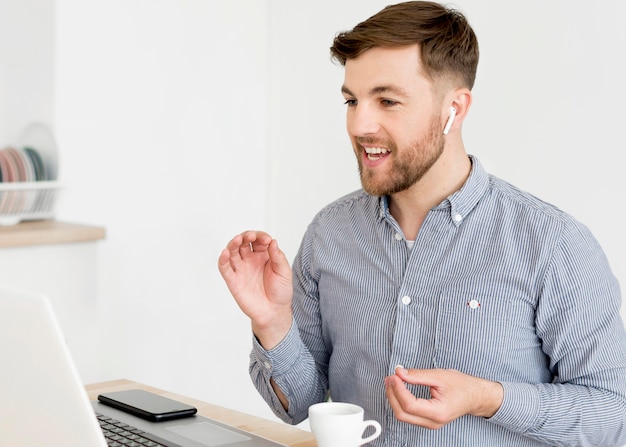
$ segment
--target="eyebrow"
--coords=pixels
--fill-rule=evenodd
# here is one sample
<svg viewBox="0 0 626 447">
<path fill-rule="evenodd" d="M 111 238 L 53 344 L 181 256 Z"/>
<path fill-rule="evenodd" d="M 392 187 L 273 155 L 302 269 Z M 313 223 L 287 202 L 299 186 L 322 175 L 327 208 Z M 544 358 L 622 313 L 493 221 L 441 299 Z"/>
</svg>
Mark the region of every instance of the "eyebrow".
<svg viewBox="0 0 626 447">
<path fill-rule="evenodd" d="M 393 85 L 382 85 L 371 88 L 368 92 L 369 96 L 373 96 L 386 93 L 391 93 L 405 97 L 409 96 L 408 92 L 404 89 L 400 87 Z M 342 93 L 346 94 L 350 96 L 355 96 L 350 90 L 347 86 L 343 85 L 341 89 Z"/>
</svg>

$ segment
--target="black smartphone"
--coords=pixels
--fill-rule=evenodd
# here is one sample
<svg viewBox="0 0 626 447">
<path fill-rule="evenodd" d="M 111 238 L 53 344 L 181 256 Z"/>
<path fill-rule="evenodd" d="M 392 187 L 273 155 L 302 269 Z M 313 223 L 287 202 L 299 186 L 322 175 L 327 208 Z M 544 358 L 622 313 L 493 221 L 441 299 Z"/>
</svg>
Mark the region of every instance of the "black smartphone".
<svg viewBox="0 0 626 447">
<path fill-rule="evenodd" d="M 181 418 L 194 415 L 197 411 L 195 407 L 144 390 L 136 389 L 122 391 L 105 393 L 98 395 L 98 399 L 101 403 L 118 409 L 150 421 L 157 422 Z"/>
</svg>

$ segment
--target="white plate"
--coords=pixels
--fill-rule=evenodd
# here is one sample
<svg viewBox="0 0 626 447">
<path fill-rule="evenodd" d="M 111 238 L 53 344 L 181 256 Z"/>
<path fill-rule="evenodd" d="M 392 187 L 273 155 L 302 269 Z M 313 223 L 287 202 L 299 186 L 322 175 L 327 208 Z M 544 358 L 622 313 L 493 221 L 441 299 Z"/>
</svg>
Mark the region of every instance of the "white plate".
<svg viewBox="0 0 626 447">
<path fill-rule="evenodd" d="M 25 147 L 29 147 L 37 150 L 43 161 L 47 175 L 46 180 L 57 180 L 58 170 L 58 156 L 56 143 L 52 131 L 43 123 L 36 122 L 28 125 L 19 136 L 17 140 L 17 147 L 21 149 Z"/>
</svg>

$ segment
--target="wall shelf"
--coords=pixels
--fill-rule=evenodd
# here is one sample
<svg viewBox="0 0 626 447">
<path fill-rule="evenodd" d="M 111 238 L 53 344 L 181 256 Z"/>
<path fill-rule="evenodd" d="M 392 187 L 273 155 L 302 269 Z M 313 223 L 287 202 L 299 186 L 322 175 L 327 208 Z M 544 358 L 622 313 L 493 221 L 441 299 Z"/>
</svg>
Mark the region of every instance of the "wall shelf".
<svg viewBox="0 0 626 447">
<path fill-rule="evenodd" d="M 95 241 L 104 239 L 106 235 L 105 228 L 87 225 L 60 222 L 52 220 L 42 220 L 40 221 L 34 221 L 22 222 L 18 224 L 4 227 L 0 227 L 0 248 L 26 246 L 57 244 L 84 242 Z"/>
</svg>

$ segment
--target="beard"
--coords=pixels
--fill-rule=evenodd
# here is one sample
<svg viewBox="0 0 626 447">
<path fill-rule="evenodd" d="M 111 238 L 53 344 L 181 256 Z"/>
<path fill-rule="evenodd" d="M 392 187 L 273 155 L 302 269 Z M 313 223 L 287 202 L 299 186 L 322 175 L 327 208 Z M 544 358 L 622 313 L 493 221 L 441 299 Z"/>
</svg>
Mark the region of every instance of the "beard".
<svg viewBox="0 0 626 447">
<path fill-rule="evenodd" d="M 361 150 L 356 152 L 360 177 L 363 189 L 372 195 L 379 196 L 389 195 L 406 190 L 423 178 L 423 177 L 437 161 L 443 152 L 445 138 L 442 131 L 442 126 L 438 116 L 432 116 L 428 131 L 423 137 L 414 141 L 406 147 L 400 149 L 391 141 L 384 142 L 383 146 L 389 148 L 392 153 L 388 156 L 392 164 L 388 174 L 383 178 L 377 178 L 381 175 L 374 169 L 364 169 Z M 359 143 L 372 143 L 381 141 L 364 138 L 358 138 L 356 142 L 359 148 Z"/>
</svg>

